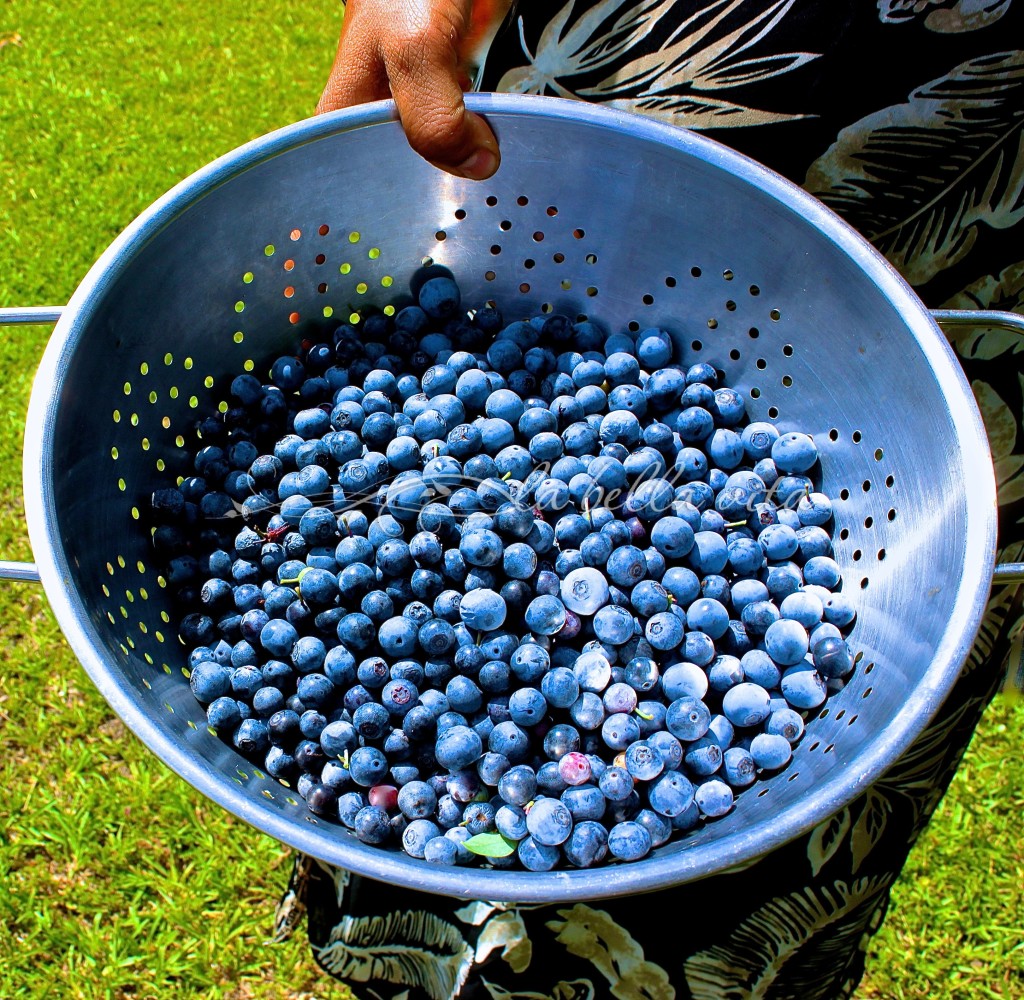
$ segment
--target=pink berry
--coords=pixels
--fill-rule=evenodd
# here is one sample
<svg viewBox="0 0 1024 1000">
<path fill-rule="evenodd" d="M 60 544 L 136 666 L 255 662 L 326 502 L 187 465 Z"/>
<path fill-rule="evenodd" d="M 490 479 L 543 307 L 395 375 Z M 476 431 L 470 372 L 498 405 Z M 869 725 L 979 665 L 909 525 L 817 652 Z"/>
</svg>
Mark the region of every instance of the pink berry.
<svg viewBox="0 0 1024 1000">
<path fill-rule="evenodd" d="M 389 812 L 397 808 L 398 800 L 398 790 L 395 786 L 389 785 L 378 785 L 370 788 L 368 795 L 370 805 L 374 806 Z"/>
<path fill-rule="evenodd" d="M 582 622 L 579 616 L 567 608 L 565 622 L 563 626 L 557 634 L 558 638 L 567 639 L 575 638 L 581 630 L 582 626 Z"/>
<path fill-rule="evenodd" d="M 559 775 L 570 786 L 580 785 L 588 781 L 591 776 L 591 764 L 586 755 L 572 750 L 559 760 Z"/>
</svg>

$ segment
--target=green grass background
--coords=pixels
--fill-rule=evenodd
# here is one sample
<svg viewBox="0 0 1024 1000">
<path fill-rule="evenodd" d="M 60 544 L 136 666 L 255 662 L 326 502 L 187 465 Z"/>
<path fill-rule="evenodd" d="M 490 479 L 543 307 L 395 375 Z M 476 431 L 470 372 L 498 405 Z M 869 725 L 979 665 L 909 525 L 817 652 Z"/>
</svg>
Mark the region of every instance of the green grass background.
<svg viewBox="0 0 1024 1000">
<path fill-rule="evenodd" d="M 159 763 L 113 716 L 67 648 L 39 587 L 5 583 L 0 594 L 0 998 L 345 998 L 349 992 L 317 972 L 301 933 L 284 945 L 265 944 L 290 865 L 281 847 L 207 802 Z M 0 305 L 62 304 L 113 237 L 160 194 L 189 173 L 245 141 L 311 113 L 332 58 L 341 13 L 336 3 L 263 0 L 201 2 L 0 0 L 0 108 Z M 1024 863 L 1019 821 L 1024 807 L 1024 704 L 1003 696 L 988 712 L 951 790 L 895 891 L 889 920 L 872 944 L 873 958 L 859 996 L 903 998 L 1024 998 Z M 20 484 L 24 420 L 34 371 L 49 334 L 47 327 L 6 329 L 0 338 L 0 557 L 29 559 Z"/>
</svg>

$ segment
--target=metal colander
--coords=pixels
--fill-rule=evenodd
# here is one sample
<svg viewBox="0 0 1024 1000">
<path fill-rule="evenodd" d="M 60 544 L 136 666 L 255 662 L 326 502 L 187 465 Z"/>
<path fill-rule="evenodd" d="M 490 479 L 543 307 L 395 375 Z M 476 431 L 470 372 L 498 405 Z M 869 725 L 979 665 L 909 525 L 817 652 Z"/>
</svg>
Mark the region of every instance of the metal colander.
<svg viewBox="0 0 1024 1000">
<path fill-rule="evenodd" d="M 487 115 L 501 142 L 504 163 L 494 179 L 477 184 L 440 173 L 411 152 L 387 102 L 302 122 L 254 141 L 191 176 L 146 211 L 105 252 L 62 312 L 36 378 L 27 423 L 24 480 L 29 532 L 41 579 L 67 640 L 113 709 L 160 758 L 194 786 L 250 824 L 295 848 L 369 877 L 437 893 L 522 902 L 608 897 L 676 884 L 733 868 L 784 843 L 845 805 L 897 760 L 955 683 L 978 626 L 994 569 L 995 481 L 983 427 L 966 382 L 931 315 L 882 258 L 821 204 L 766 169 L 705 138 L 630 115 L 548 98 L 476 94 L 469 105 Z M 187 682 L 168 589 L 150 545 L 144 514 L 150 491 L 187 472 L 195 419 L 226 410 L 230 380 L 245 369 L 260 375 L 303 334 L 398 301 L 426 257 L 452 268 L 470 305 L 496 300 L 508 318 L 546 312 L 593 316 L 610 331 L 660 325 L 673 333 L 681 363 L 710 362 L 745 396 L 750 416 L 811 433 L 820 447 L 822 488 L 835 499 L 835 555 L 860 612 L 850 640 L 859 664 L 848 685 L 813 716 L 788 768 L 740 795 L 733 812 L 629 865 L 544 873 L 442 868 L 360 842 L 339 824 L 315 818 L 288 784 L 271 778 L 211 733 Z M 47 310 L 23 310 L 7 319 L 46 319 Z"/>
</svg>

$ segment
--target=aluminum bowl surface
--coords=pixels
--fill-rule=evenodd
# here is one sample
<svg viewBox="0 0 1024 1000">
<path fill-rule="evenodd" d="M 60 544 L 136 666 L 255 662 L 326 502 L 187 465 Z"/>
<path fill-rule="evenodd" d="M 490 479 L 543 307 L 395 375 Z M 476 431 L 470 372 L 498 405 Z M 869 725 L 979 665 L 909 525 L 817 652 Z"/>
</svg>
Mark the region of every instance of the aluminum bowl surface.
<svg viewBox="0 0 1024 1000">
<path fill-rule="evenodd" d="M 196 788 L 261 831 L 316 857 L 380 880 L 447 895 L 526 902 L 608 897 L 670 886 L 746 864 L 826 819 L 870 785 L 907 749 L 954 685 L 980 621 L 994 561 L 995 483 L 986 438 L 966 380 L 930 314 L 884 259 L 825 207 L 773 173 L 704 137 L 634 116 L 552 98 L 472 94 L 469 105 L 488 116 L 502 143 L 503 166 L 489 182 L 466 182 L 435 170 L 411 152 L 387 102 L 304 121 L 256 140 L 198 171 L 150 207 L 105 252 L 78 288 L 51 338 L 34 385 L 27 427 L 24 480 L 30 538 L 48 598 L 71 646 L 110 705 L 155 754 Z M 301 334 L 313 336 L 369 304 L 401 303 L 410 276 L 426 256 L 453 269 L 469 305 L 495 299 L 509 318 L 545 310 L 594 317 L 609 330 L 662 326 L 672 332 L 681 362 L 710 361 L 745 395 L 751 417 L 813 434 L 820 447 L 822 488 L 836 499 L 836 556 L 860 611 L 850 642 L 861 658 L 850 683 L 815 714 L 787 769 L 740 795 L 733 813 L 653 852 L 642 863 L 547 873 L 440 867 L 361 843 L 341 825 L 312 817 L 297 796 L 212 735 L 181 671 L 186 657 L 175 633 L 174 613 L 144 526 L 148 493 L 189 468 L 183 446 L 197 416 L 213 414 L 227 402 L 230 379 L 248 367 L 260 373 Z"/>
</svg>

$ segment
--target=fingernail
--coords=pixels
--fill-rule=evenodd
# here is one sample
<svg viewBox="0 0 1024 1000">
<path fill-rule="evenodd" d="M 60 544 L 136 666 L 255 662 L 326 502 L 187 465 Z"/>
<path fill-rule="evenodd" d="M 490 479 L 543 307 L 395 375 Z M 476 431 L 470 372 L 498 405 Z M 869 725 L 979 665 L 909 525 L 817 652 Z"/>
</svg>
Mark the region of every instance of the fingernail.
<svg viewBox="0 0 1024 1000">
<path fill-rule="evenodd" d="M 486 148 L 480 148 L 457 167 L 458 172 L 466 178 L 476 180 L 485 180 L 494 174 L 498 166 L 498 158 L 492 151 Z"/>
</svg>

